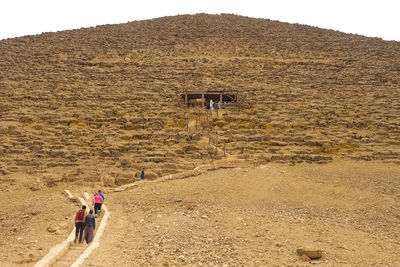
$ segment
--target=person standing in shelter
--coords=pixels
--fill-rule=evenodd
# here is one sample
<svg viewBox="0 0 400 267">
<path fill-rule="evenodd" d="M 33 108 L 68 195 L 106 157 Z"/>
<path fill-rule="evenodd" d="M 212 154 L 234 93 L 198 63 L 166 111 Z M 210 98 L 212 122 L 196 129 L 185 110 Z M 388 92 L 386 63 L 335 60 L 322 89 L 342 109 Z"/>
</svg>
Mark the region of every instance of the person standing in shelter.
<svg viewBox="0 0 400 267">
<path fill-rule="evenodd" d="M 95 214 L 99 214 L 101 210 L 101 206 L 103 202 L 103 198 L 97 193 L 96 193 L 93 199 L 94 205 Z"/>
<path fill-rule="evenodd" d="M 141 174 L 140 177 L 141 180 L 144 180 L 145 174 L 145 168 L 142 168 Z"/>
<path fill-rule="evenodd" d="M 212 112 L 214 107 L 214 103 L 212 99 L 211 99 L 209 104 L 210 106 L 210 111 Z"/>
<path fill-rule="evenodd" d="M 83 232 L 85 227 L 85 223 L 87 212 L 86 207 L 84 204 L 81 209 L 76 213 L 75 220 L 74 219 L 76 229 L 74 243 L 76 243 L 79 234 L 79 243 L 82 243 Z"/>
<path fill-rule="evenodd" d="M 93 210 L 91 209 L 86 217 L 85 222 L 84 236 L 87 244 L 89 244 L 93 239 L 95 227 L 96 227 L 95 222 L 95 218 L 93 214 Z"/>
<path fill-rule="evenodd" d="M 222 108 L 222 104 L 220 100 L 218 103 L 218 109 L 221 110 Z"/>
</svg>

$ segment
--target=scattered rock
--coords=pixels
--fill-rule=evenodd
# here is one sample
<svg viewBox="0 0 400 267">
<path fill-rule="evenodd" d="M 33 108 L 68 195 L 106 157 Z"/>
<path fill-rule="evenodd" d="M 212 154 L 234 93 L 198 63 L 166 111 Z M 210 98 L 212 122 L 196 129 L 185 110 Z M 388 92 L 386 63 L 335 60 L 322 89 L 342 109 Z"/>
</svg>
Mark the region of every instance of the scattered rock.
<svg viewBox="0 0 400 267">
<path fill-rule="evenodd" d="M 51 233 L 54 233 L 59 232 L 60 229 L 59 226 L 55 226 L 53 225 L 48 227 L 47 226 L 47 231 Z"/>
<path fill-rule="evenodd" d="M 302 255 L 298 258 L 302 261 L 309 262 L 311 259 L 305 254 Z"/>
<path fill-rule="evenodd" d="M 155 172 L 148 170 L 146 170 L 145 173 L 145 179 L 148 180 L 153 180 L 157 178 L 158 178 L 158 176 Z"/>
<path fill-rule="evenodd" d="M 133 182 L 133 179 L 129 178 L 120 177 L 116 177 L 115 180 L 115 185 L 122 186 L 120 185 L 128 184 Z"/>
<path fill-rule="evenodd" d="M 115 186 L 116 182 L 115 184 L 115 178 L 113 177 L 105 177 L 102 179 L 105 187 L 106 186 L 112 187 Z"/>
<path fill-rule="evenodd" d="M 67 199 L 73 203 L 77 203 L 80 204 L 80 201 L 77 197 L 73 196 L 74 197 L 70 197 Z"/>
<path fill-rule="evenodd" d="M 298 256 L 302 256 L 305 255 L 311 259 L 318 259 L 322 257 L 322 250 L 313 248 L 299 248 L 301 249 L 297 249 L 296 252 Z"/>
<path fill-rule="evenodd" d="M 29 190 L 36 191 L 40 190 L 40 187 L 37 185 L 32 185 L 28 188 L 31 189 Z"/>
</svg>

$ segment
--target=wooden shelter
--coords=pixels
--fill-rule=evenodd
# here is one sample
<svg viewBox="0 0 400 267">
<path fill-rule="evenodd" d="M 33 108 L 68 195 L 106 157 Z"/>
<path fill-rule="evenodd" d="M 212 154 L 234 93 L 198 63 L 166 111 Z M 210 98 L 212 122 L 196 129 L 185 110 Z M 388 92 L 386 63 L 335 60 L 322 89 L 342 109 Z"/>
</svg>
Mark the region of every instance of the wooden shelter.
<svg viewBox="0 0 400 267">
<path fill-rule="evenodd" d="M 185 106 L 195 106 L 208 107 L 208 104 L 212 98 L 214 103 L 218 103 L 220 101 L 224 106 L 229 105 L 237 105 L 238 101 L 238 91 L 227 91 L 223 90 L 219 91 L 203 91 L 197 90 L 191 91 L 185 90 L 181 95 L 185 102 Z"/>
</svg>

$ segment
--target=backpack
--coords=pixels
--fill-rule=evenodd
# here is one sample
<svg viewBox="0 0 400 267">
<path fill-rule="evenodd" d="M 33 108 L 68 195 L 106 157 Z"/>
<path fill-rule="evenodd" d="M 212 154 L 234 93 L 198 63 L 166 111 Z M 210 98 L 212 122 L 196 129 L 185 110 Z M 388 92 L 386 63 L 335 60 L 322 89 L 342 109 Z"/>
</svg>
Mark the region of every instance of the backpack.
<svg viewBox="0 0 400 267">
<path fill-rule="evenodd" d="M 84 216 L 84 209 L 83 211 L 82 209 L 78 211 L 76 217 L 78 220 L 83 220 Z"/>
</svg>

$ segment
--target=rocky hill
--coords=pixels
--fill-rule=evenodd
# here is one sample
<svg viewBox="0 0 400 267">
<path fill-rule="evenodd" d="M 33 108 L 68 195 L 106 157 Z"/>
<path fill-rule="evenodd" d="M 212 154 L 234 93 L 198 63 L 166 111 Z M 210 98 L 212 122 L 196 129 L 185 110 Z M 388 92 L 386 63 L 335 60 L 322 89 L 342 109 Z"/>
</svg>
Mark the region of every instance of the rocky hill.
<svg viewBox="0 0 400 267">
<path fill-rule="evenodd" d="M 149 179 L 194 168 L 198 165 L 211 162 L 222 157 L 224 146 L 229 157 L 235 161 L 243 159 L 259 164 L 274 161 L 293 164 L 304 162 L 326 163 L 336 157 L 400 163 L 400 43 L 348 34 L 306 26 L 225 14 L 221 15 L 198 14 L 163 18 L 9 39 L 0 41 L 0 167 L 1 187 L 10 186 L 21 174 L 30 181 L 33 187 L 39 182 L 50 184 L 59 181 L 104 182 L 109 185 L 132 182 L 139 169 L 146 166 Z M 208 116 L 205 110 L 185 107 L 179 94 L 184 90 L 237 90 L 245 104 L 239 108 L 225 109 L 217 115 Z"/>
</svg>

